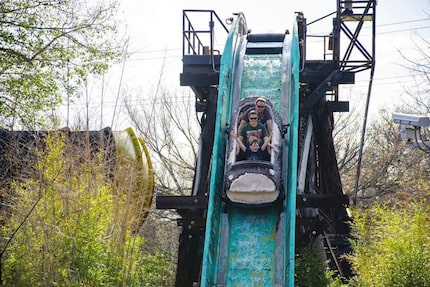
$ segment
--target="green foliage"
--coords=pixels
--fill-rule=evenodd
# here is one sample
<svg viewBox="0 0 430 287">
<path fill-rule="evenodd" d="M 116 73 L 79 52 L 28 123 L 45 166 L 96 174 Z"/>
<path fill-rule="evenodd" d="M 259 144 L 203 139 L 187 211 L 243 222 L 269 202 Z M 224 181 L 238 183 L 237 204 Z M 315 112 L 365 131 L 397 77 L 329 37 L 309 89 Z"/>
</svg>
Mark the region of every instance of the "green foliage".
<svg viewBox="0 0 430 287">
<path fill-rule="evenodd" d="M 75 96 L 83 79 L 89 74 L 100 74 L 108 68 L 108 64 L 117 57 L 121 50 L 115 40 L 117 25 L 115 21 L 115 13 L 117 9 L 116 0 L 102 1 L 68 0 L 59 1 L 55 0 L 23 0 L 21 1 L 0 1 L 0 40 L 2 44 L 0 50 L 1 63 L 0 68 L 0 127 L 7 127 L 11 128 L 15 125 L 33 128 L 38 126 L 42 120 L 44 112 L 50 111 L 52 106 L 58 104 L 64 95 Z"/>
<path fill-rule="evenodd" d="M 142 237 L 132 234 L 132 223 L 135 219 L 133 214 L 118 214 L 118 210 L 130 209 L 130 205 L 134 204 L 129 198 L 115 197 L 119 192 L 104 174 L 104 168 L 100 157 L 87 155 L 77 156 L 75 152 L 68 156 L 62 137 L 55 135 L 48 137 L 45 151 L 40 153 L 40 159 L 36 167 L 40 177 L 21 184 L 15 184 L 11 217 L 6 221 L 1 230 L 2 245 L 1 262 L 1 286 L 158 286 L 168 286 L 169 280 L 172 276 L 165 270 L 172 270 L 171 263 L 164 254 L 145 254 L 142 247 L 145 243 Z"/>
<path fill-rule="evenodd" d="M 430 286 L 430 239 L 430 210 L 425 201 L 421 202 L 411 202 L 402 208 L 394 210 L 382 205 L 375 206 L 365 211 L 355 211 L 353 230 L 357 239 L 353 243 L 354 254 L 350 258 L 357 276 L 351 281 L 351 286 L 377 287 L 408 286 L 418 286 L 423 287 Z"/>
<path fill-rule="evenodd" d="M 161 254 L 154 255 L 148 255 L 139 259 L 137 262 L 139 272 L 137 275 L 140 285 L 134 285 L 141 287 L 164 286 L 173 286 L 172 278 L 174 278 L 174 273 L 171 264 L 171 258 L 165 255 Z"/>
<path fill-rule="evenodd" d="M 328 282 L 324 275 L 324 263 L 323 258 L 320 251 L 317 247 L 313 245 L 309 245 L 302 248 L 299 252 L 299 257 L 296 258 L 295 265 L 295 278 L 296 286 L 307 286 L 309 287 L 326 286 Z"/>
<path fill-rule="evenodd" d="M 326 270 L 327 264 L 324 260 L 321 248 L 312 244 L 311 244 L 304 247 L 299 250 L 299 255 L 296 259 L 295 264 L 295 286 L 300 287 L 323 287 L 321 286 L 339 287 L 343 286 L 342 282 L 339 278 L 335 278 L 333 271 Z"/>
</svg>

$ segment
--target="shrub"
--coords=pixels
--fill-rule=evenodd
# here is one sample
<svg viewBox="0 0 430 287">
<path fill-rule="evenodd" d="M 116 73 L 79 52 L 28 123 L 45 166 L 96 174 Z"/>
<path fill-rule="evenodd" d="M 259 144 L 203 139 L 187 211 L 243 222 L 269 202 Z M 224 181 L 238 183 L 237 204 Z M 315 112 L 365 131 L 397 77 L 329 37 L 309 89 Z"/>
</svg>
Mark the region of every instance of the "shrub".
<svg viewBox="0 0 430 287">
<path fill-rule="evenodd" d="M 354 254 L 349 258 L 357 275 L 351 281 L 351 286 L 391 286 L 418 286 L 423 287 L 430 286 L 430 242 L 430 226 L 429 207 L 423 202 L 410 202 L 402 209 L 391 209 L 383 205 L 378 205 L 365 211 L 355 211 L 353 228 L 355 237 L 353 244 Z"/>
<path fill-rule="evenodd" d="M 13 185 L 15 197 L 12 203 L 10 216 L 2 226 L 1 281 L 2 286 L 125 286 L 150 286 L 146 282 L 163 282 L 167 275 L 160 270 L 168 270 L 169 262 L 161 255 L 151 256 L 143 253 L 144 237 L 131 234 L 141 214 L 135 214 L 137 209 L 133 204 L 140 204 L 138 200 L 132 198 L 133 194 L 122 191 L 123 186 L 113 184 L 106 174 L 101 158 L 96 155 L 74 154 L 67 155 L 63 137 L 55 135 L 48 137 L 45 148 L 40 151 L 36 169 L 39 176 Z M 132 177 L 134 170 L 128 169 L 127 175 Z M 164 286 L 158 283 L 151 286 Z"/>
</svg>

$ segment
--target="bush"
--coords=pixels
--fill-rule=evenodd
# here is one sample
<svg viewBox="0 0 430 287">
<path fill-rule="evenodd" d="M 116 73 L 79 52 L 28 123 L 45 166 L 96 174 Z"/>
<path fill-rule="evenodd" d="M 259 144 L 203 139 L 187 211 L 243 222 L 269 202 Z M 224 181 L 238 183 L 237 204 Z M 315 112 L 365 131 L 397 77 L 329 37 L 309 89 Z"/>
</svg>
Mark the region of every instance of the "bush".
<svg viewBox="0 0 430 287">
<path fill-rule="evenodd" d="M 356 240 L 352 242 L 354 254 L 349 258 L 357 275 L 350 281 L 351 286 L 384 286 L 388 287 L 403 286 L 416 286 L 425 287 L 430 286 L 430 234 L 430 226 L 429 207 L 424 203 L 410 202 L 405 207 L 395 210 L 382 205 L 378 205 L 365 211 L 355 211 L 353 229 Z"/>
<path fill-rule="evenodd" d="M 316 246 L 312 244 L 309 244 L 298 251 L 298 256 L 295 262 L 295 286 L 298 287 L 322 287 L 322 286 L 339 287 L 343 286 L 341 279 L 335 276 L 336 274 L 332 271 L 327 270 L 327 262 L 325 262 L 321 247 Z"/>
<path fill-rule="evenodd" d="M 12 186 L 15 194 L 10 215 L 2 226 L 1 281 L 2 286 L 90 286 L 162 286 L 161 282 L 166 281 L 168 273 L 161 270 L 171 270 L 170 263 L 163 255 L 148 255 L 143 252 L 144 237 L 131 234 L 140 218 L 135 206 L 140 204 L 131 193 L 121 190 L 122 186 L 113 184 L 107 176 L 101 158 L 96 155 L 75 154 L 67 155 L 63 138 L 54 136 L 47 139 L 46 148 L 40 152 L 36 169 L 39 174 L 38 178 L 28 180 L 20 184 L 16 183 Z M 132 177 L 134 170 L 128 169 L 127 175 Z M 158 282 L 153 285 L 146 282 Z"/>
</svg>

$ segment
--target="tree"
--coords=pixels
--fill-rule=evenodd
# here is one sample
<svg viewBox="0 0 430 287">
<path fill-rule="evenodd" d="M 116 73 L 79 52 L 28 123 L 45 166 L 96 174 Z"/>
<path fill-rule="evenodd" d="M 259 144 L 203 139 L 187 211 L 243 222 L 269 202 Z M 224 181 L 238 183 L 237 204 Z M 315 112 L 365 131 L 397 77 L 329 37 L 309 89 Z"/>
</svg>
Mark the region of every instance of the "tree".
<svg viewBox="0 0 430 287">
<path fill-rule="evenodd" d="M 395 204 L 399 195 L 403 198 L 422 198 L 430 196 L 430 190 L 425 183 L 428 179 L 428 168 L 430 160 L 427 154 L 408 144 L 400 138 L 400 126 L 392 122 L 391 115 L 388 111 L 380 111 L 378 119 L 373 121 L 368 128 L 366 135 L 367 141 L 364 149 L 361 170 L 361 174 L 357 194 L 355 194 L 355 182 L 357 173 L 356 166 L 357 162 L 355 157 L 350 163 L 349 169 L 342 169 L 341 173 L 344 190 L 351 196 L 357 196 L 357 202 L 365 206 L 378 202 L 389 202 Z M 338 134 L 342 141 L 335 141 L 340 151 L 343 145 L 339 145 L 346 137 L 343 132 Z"/>
<path fill-rule="evenodd" d="M 403 99 L 401 107 L 397 107 L 397 109 L 416 114 L 426 114 L 430 113 L 430 98 L 429 94 L 430 88 L 430 42 L 418 34 L 416 38 L 412 40 L 415 52 L 407 55 L 400 50 L 398 51 L 405 63 L 403 66 L 410 71 L 411 76 L 415 82 L 415 86 L 406 90 L 408 97 L 403 97 Z"/>
<path fill-rule="evenodd" d="M 161 90 L 161 91 L 150 98 L 145 99 L 150 104 L 140 105 L 136 105 L 133 99 L 126 99 L 126 108 L 129 116 L 138 133 L 142 135 L 145 142 L 151 151 L 158 169 L 156 185 L 157 193 L 164 195 L 191 195 L 192 184 L 197 155 L 198 138 L 200 130 L 196 117 L 193 117 L 194 101 L 190 94 L 183 94 Z"/>
<path fill-rule="evenodd" d="M 108 68 L 108 63 L 115 59 L 120 51 L 118 43 L 113 40 L 116 33 L 115 15 L 117 7 L 115 1 L 54 0 L 23 0 L 21 1 L 0 1 L 0 8 L 0 123 L 0 128 L 6 128 L 25 127 L 35 129 L 43 122 L 44 113 L 53 108 L 62 101 L 65 94 L 70 98 L 78 94 L 80 82 L 90 73 L 100 74 Z"/>
</svg>

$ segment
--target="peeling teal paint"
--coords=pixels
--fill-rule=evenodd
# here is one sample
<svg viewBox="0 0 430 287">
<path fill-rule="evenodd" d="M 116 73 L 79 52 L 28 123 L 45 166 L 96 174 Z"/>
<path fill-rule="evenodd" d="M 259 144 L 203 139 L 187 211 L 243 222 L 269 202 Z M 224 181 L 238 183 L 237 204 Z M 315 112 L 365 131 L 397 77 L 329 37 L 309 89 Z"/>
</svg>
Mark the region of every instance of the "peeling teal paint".
<svg viewBox="0 0 430 287">
<path fill-rule="evenodd" d="M 230 230 L 228 256 L 227 286 L 247 287 L 252 286 L 274 286 L 275 238 L 276 227 L 275 225 L 279 212 L 273 208 L 267 208 L 265 209 L 232 209 L 229 213 L 229 221 Z"/>
</svg>

